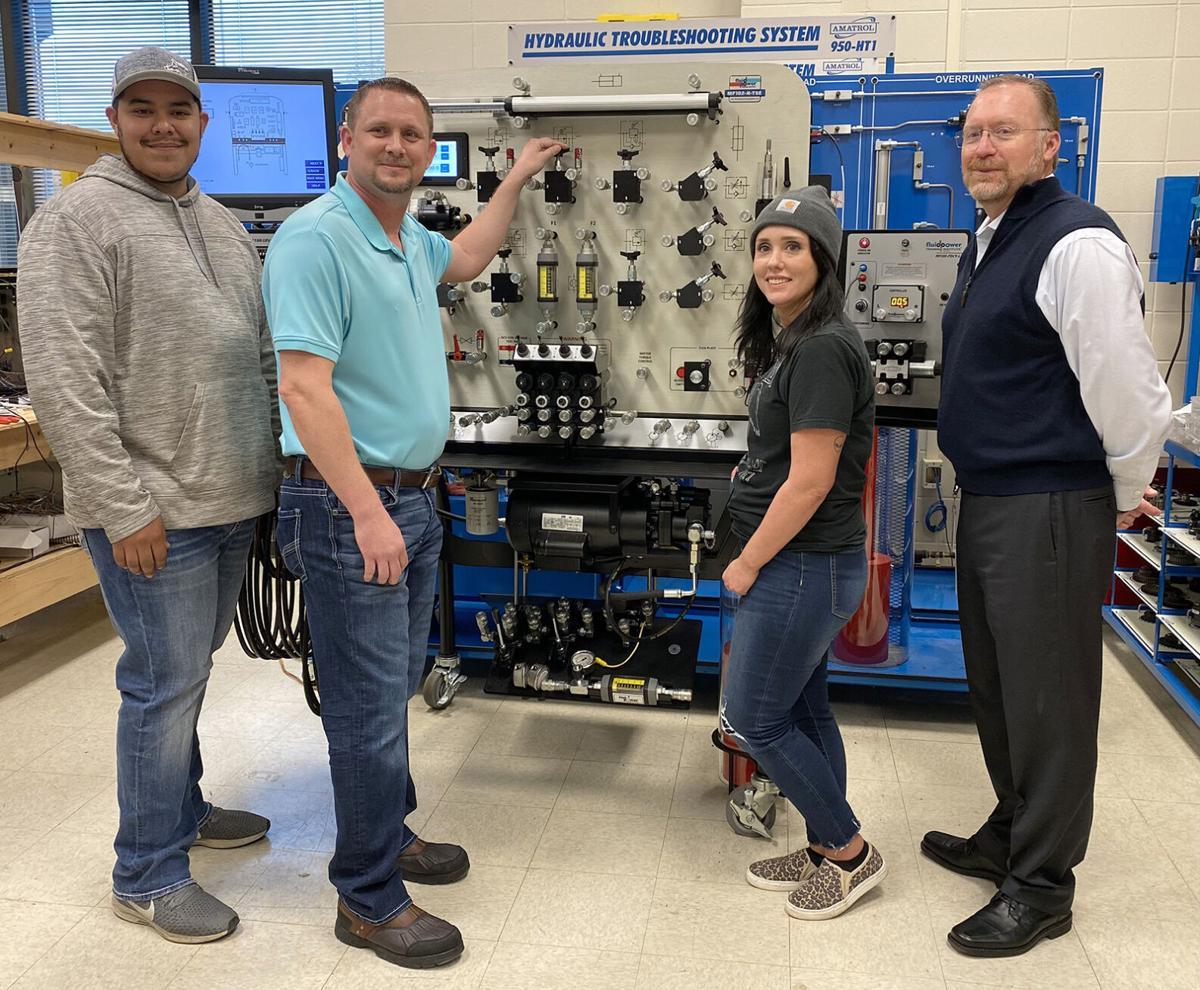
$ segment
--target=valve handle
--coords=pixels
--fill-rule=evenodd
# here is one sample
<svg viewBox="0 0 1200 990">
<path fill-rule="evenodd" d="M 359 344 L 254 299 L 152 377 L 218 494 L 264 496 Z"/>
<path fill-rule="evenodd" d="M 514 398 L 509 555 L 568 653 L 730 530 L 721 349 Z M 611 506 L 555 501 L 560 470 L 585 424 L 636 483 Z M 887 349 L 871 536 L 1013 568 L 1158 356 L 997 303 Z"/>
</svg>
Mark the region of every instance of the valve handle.
<svg viewBox="0 0 1200 990">
<path fill-rule="evenodd" d="M 478 150 L 486 156 L 491 157 L 495 156 L 500 150 L 500 146 L 490 147 L 479 146 Z"/>
<path fill-rule="evenodd" d="M 625 161 L 629 161 L 640 153 L 639 150 L 622 148 L 617 153 L 620 158 Z"/>
<path fill-rule="evenodd" d="M 712 274 L 722 279 L 726 279 L 727 277 L 717 262 L 712 262 Z"/>
<path fill-rule="evenodd" d="M 721 225 L 727 225 L 727 221 L 721 212 L 715 207 L 713 209 L 713 221 Z"/>
<path fill-rule="evenodd" d="M 713 166 L 722 171 L 728 171 L 728 166 L 723 162 L 718 153 L 714 151 L 713 156 Z"/>
<path fill-rule="evenodd" d="M 642 252 L 640 251 L 621 251 L 620 253 L 622 257 L 626 258 L 631 261 L 636 261 L 640 256 Z"/>
</svg>

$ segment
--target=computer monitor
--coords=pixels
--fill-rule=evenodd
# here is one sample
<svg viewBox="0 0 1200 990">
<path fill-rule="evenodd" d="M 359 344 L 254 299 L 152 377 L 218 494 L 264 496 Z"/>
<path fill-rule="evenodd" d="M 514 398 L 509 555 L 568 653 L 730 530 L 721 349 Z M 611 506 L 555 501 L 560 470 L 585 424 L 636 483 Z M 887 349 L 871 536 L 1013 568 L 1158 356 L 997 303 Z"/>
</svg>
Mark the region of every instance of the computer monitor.
<svg viewBox="0 0 1200 990">
<path fill-rule="evenodd" d="M 210 118 L 192 174 L 203 191 L 225 205 L 238 210 L 272 210 L 303 205 L 328 190 L 337 175 L 337 123 L 334 113 L 334 88 L 331 70 L 197 65 L 203 108 Z"/>
</svg>

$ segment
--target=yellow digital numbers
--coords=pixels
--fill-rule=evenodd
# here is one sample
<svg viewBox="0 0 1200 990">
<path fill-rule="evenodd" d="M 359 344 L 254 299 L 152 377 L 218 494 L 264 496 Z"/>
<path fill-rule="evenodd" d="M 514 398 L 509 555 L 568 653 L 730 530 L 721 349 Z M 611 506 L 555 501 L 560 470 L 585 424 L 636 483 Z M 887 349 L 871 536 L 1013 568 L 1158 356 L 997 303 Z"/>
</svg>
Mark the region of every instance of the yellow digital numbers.
<svg viewBox="0 0 1200 990">
<path fill-rule="evenodd" d="M 892 296 L 890 300 L 890 306 L 896 308 L 907 308 L 909 305 L 909 296 Z"/>
</svg>

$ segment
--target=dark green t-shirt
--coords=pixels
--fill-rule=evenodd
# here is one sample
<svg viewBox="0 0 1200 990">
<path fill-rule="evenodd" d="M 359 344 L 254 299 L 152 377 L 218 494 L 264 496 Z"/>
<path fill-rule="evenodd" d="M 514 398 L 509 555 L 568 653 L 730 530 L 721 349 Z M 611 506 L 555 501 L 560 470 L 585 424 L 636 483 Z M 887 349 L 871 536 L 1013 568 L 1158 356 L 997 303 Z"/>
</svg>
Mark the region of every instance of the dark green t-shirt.
<svg viewBox="0 0 1200 990">
<path fill-rule="evenodd" d="M 737 468 L 729 504 L 734 533 L 748 540 L 761 522 L 773 498 L 789 474 L 791 463 L 791 434 L 806 429 L 835 429 L 847 434 L 832 489 L 804 528 L 786 545 L 789 550 L 838 552 L 863 546 L 866 534 L 861 499 L 865 482 L 865 469 L 872 449 L 874 416 L 874 383 L 866 348 L 857 331 L 841 319 L 810 333 L 757 379 L 748 396 L 748 449 Z"/>
</svg>

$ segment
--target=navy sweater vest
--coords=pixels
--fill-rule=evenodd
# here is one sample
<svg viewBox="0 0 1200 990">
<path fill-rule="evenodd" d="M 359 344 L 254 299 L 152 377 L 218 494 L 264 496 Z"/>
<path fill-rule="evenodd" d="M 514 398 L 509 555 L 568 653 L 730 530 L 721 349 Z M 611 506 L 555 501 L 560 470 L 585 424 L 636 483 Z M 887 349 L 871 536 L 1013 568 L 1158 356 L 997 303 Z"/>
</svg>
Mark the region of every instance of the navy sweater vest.
<svg viewBox="0 0 1200 990">
<path fill-rule="evenodd" d="M 1123 237 L 1111 218 L 1100 209 L 1067 192 L 1053 176 L 1018 191 L 977 268 L 974 236 L 959 262 L 958 278 L 943 317 L 943 371 L 938 419 L 938 444 L 954 466 L 959 486 L 966 492 L 984 495 L 1008 495 L 1096 488 L 1111 484 L 1104 448 L 1082 402 L 1079 381 L 1068 364 L 1060 337 L 1037 306 L 1036 291 L 1043 264 L 1057 241 L 1076 229 L 1101 227 Z"/>
</svg>

